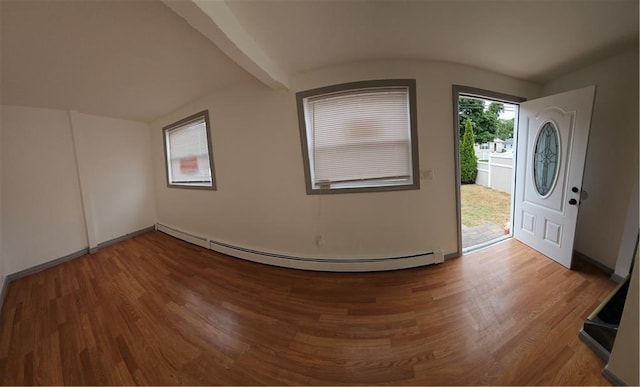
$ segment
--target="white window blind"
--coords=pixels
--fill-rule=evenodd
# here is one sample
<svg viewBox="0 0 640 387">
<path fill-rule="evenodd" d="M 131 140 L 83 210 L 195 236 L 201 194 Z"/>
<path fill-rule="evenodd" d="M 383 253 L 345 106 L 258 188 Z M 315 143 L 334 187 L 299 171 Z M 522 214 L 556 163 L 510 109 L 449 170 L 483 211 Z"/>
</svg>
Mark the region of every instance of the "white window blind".
<svg viewBox="0 0 640 387">
<path fill-rule="evenodd" d="M 408 87 L 384 87 L 344 92 L 307 98 L 306 103 L 307 137 L 311 172 L 314 186 L 338 183 L 376 181 L 394 184 L 408 184 L 412 179 L 410 112 Z"/>
<path fill-rule="evenodd" d="M 169 179 L 171 184 L 178 184 L 211 185 L 212 177 L 207 137 L 207 131 L 205 119 L 202 117 L 196 120 L 170 130 L 166 131 L 167 153 L 169 172 Z"/>
</svg>

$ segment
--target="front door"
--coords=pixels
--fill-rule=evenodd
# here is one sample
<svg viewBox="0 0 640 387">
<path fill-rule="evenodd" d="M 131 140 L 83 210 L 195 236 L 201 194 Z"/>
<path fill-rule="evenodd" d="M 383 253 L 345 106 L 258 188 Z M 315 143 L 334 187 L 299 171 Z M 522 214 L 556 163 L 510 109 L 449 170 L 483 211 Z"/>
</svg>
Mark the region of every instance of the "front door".
<svg viewBox="0 0 640 387">
<path fill-rule="evenodd" d="M 580 199 L 581 187 L 595 91 L 595 85 L 584 88 L 525 102 L 520 105 L 516 159 L 516 185 L 514 203 L 514 237 L 568 268 L 571 268 L 575 231 Z"/>
</svg>

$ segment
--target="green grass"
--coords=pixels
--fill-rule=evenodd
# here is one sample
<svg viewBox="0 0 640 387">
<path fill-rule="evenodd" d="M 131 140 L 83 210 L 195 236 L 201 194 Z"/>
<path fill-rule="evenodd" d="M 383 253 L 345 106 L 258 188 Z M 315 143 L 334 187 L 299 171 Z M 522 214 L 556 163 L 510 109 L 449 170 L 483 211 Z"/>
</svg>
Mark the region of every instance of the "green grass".
<svg viewBox="0 0 640 387">
<path fill-rule="evenodd" d="M 479 185 L 473 184 L 461 185 L 461 204 L 462 224 L 468 227 L 472 227 L 487 224 L 495 224 L 503 228 L 505 223 L 509 221 L 510 215 L 510 194 Z"/>
</svg>

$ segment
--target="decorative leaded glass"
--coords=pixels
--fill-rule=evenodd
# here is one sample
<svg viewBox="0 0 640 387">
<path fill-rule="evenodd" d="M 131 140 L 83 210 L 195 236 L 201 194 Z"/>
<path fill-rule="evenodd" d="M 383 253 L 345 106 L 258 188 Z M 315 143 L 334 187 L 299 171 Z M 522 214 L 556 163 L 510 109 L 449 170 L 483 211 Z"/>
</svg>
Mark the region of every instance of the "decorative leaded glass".
<svg viewBox="0 0 640 387">
<path fill-rule="evenodd" d="M 546 122 L 539 132 L 534 151 L 534 181 L 537 192 L 542 196 L 546 196 L 554 186 L 557 175 L 559 160 L 559 143 L 558 132 L 556 128 L 551 122 Z"/>
</svg>

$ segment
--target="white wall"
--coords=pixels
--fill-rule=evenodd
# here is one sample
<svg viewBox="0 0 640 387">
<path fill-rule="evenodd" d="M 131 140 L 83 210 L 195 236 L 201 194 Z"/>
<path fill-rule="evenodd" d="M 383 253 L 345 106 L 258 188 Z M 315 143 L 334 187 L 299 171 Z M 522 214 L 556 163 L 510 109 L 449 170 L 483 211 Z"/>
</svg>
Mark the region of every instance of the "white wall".
<svg viewBox="0 0 640 387">
<path fill-rule="evenodd" d="M 2 162 L 2 212 L 1 216 L 2 230 L 2 252 L 5 274 L 10 274 L 77 251 L 87 246 L 87 242 L 69 122 L 68 113 L 64 111 L 7 106 L 2 106 L 1 123 L 3 140 L 1 152 Z"/>
<path fill-rule="evenodd" d="M 1 157 L 1 219 L 0 252 L 5 276 L 84 249 L 90 245 L 88 235 L 92 235 L 94 245 L 152 225 L 155 221 L 155 206 L 148 126 L 144 124 L 57 110 L 2 105 L 0 126 L 2 130 Z"/>
<path fill-rule="evenodd" d="M 638 180 L 638 52 L 637 48 L 579 70 L 548 83 L 543 90 L 545 95 L 556 93 L 595 84 L 597 87 L 583 182 L 583 188 L 589 195 L 588 199 L 583 201 L 579 213 L 575 244 L 575 249 L 611 269 L 615 267 L 630 202 L 638 198 L 631 198 L 634 181 Z M 634 230 L 639 229 L 636 223 Z"/>
<path fill-rule="evenodd" d="M 152 226 L 155 222 L 155 198 L 149 126 L 142 123 L 71 112 L 71 120 L 79 167 L 82 192 L 90 242 L 95 236 L 95 244 L 90 243 L 91 247 L 138 230 Z"/>
<path fill-rule="evenodd" d="M 636 252 L 634 266 L 629 288 L 619 328 L 606 369 L 627 385 L 632 386 L 638 386 L 640 382 L 638 370 L 639 358 L 639 311 L 639 291 L 640 285 L 639 278 L 638 255 Z"/>
<path fill-rule="evenodd" d="M 3 267 L 2 250 L 2 223 L 0 219 L 0 297 L 2 297 L 2 291 L 4 284 L 5 278 L 5 274 L 4 276 L 5 271 Z M 2 214 L 2 155 L 2 128 L 1 121 L 2 112 L 0 109 L 0 217 Z M 3 299 L 0 299 L 0 308 L 2 303 Z"/>
<path fill-rule="evenodd" d="M 634 250 L 636 249 L 638 240 L 638 228 L 640 216 L 639 187 L 639 181 L 636 179 L 633 184 L 628 206 L 625 223 L 620 245 L 617 256 L 614 273 L 614 279 L 619 280 L 624 278 L 630 273 L 634 255 Z"/>
<path fill-rule="evenodd" d="M 1 293 L 4 285 L 5 278 L 3 266 L 2 251 L 2 223 L 0 219 L 0 297 L 2 297 Z M 0 109 L 0 217 L 2 213 L 2 168 L 1 164 L 2 156 L 1 158 L 2 150 L 2 131 L 1 118 L 2 112 Z M 1 11 L 2 7 L 0 7 L 0 20 L 1 18 Z M 2 301 L 0 299 L 0 304 Z"/>
<path fill-rule="evenodd" d="M 468 85 L 529 98 L 537 96 L 541 90 L 537 85 L 459 65 L 434 62 L 394 62 L 354 64 L 330 68 L 294 77 L 292 91 L 270 90 L 256 82 L 213 94 L 191 104 L 152 123 L 152 130 L 159 222 L 189 232 L 215 240 L 258 250 L 305 257 L 355 258 L 360 257 L 385 257 L 420 253 L 441 247 L 445 253 L 457 252 L 457 238 L 453 128 L 452 84 Z M 433 170 L 434 180 L 421 180 L 421 190 L 390 192 L 337 194 L 322 196 L 306 195 L 296 105 L 295 92 L 345 82 L 386 78 L 415 78 L 417 83 L 418 122 L 420 170 Z M 213 148 L 218 191 L 205 191 L 167 188 L 163 156 L 162 127 L 203 109 L 209 109 L 212 128 Z M 321 235 L 324 243 L 320 248 L 316 244 L 315 235 Z"/>
</svg>

